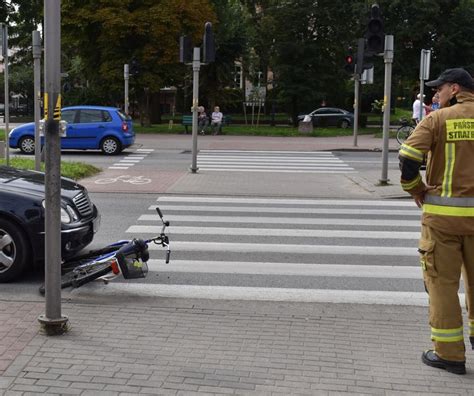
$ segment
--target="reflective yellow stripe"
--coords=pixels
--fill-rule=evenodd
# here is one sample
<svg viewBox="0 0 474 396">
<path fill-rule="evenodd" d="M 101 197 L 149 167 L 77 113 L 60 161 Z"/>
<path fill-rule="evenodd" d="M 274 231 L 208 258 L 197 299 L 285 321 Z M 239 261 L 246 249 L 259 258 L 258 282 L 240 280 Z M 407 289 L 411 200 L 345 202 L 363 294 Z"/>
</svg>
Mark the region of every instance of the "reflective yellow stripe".
<svg viewBox="0 0 474 396">
<path fill-rule="evenodd" d="M 441 329 L 431 328 L 431 338 L 433 341 L 446 342 L 452 342 L 463 341 L 464 337 L 463 336 L 463 327 L 458 327 L 460 328 L 450 329 Z"/>
<path fill-rule="evenodd" d="M 403 183 L 405 182 L 401 182 L 401 185 L 402 187 L 405 191 L 410 190 L 417 186 L 421 180 L 421 175 L 418 175 L 415 179 L 409 182 Z"/>
<path fill-rule="evenodd" d="M 464 207 L 444 206 L 428 204 L 425 203 L 423 206 L 423 212 L 433 214 L 450 216 L 469 217 L 474 217 L 474 207 Z"/>
<path fill-rule="evenodd" d="M 49 99 L 48 94 L 46 91 L 44 94 L 44 119 L 47 120 L 48 120 L 48 101 Z"/>
<path fill-rule="evenodd" d="M 60 120 L 61 118 L 61 94 L 58 94 L 57 100 L 56 103 L 54 110 L 53 119 L 56 120 Z"/>
<path fill-rule="evenodd" d="M 442 187 L 441 196 L 446 197 L 452 197 L 452 178 L 454 169 L 455 157 L 455 143 L 446 143 L 445 148 L 445 169 Z"/>
<path fill-rule="evenodd" d="M 413 159 L 418 162 L 422 163 L 424 159 L 424 155 L 422 151 L 419 150 L 405 144 L 401 144 L 403 145 L 400 147 L 399 154 L 400 156 L 409 158 Z"/>
</svg>

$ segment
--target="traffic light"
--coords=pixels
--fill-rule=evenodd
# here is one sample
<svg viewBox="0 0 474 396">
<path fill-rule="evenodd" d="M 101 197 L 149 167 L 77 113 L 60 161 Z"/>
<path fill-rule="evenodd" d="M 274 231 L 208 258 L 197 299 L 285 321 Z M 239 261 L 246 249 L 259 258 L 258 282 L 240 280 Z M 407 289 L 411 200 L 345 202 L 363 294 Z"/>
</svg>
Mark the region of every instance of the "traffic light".
<svg viewBox="0 0 474 396">
<path fill-rule="evenodd" d="M 373 4 L 371 8 L 371 13 L 369 21 L 367 27 L 366 37 L 367 43 L 367 52 L 371 55 L 375 55 L 384 52 L 384 45 L 385 37 L 383 25 L 383 21 L 381 17 L 380 8 L 378 4 Z"/>
<path fill-rule="evenodd" d="M 348 51 L 345 57 L 345 63 L 344 70 L 349 73 L 353 74 L 354 72 L 354 67 L 355 65 L 353 52 L 351 47 L 349 47 Z"/>
<path fill-rule="evenodd" d="M 137 61 L 135 57 L 133 57 L 130 62 L 129 70 L 129 74 L 132 76 L 135 76 L 139 74 L 140 72 L 140 65 L 138 61 Z"/>
<path fill-rule="evenodd" d="M 205 32 L 203 38 L 203 62 L 206 63 L 214 62 L 215 60 L 215 45 L 213 33 L 212 29 L 212 25 L 210 22 L 206 22 L 205 27 Z"/>
<path fill-rule="evenodd" d="M 191 37 L 187 35 L 184 35 L 180 37 L 180 51 L 179 53 L 180 59 L 179 59 L 181 63 L 188 63 L 192 62 L 193 58 L 193 53 Z"/>
<path fill-rule="evenodd" d="M 357 55 L 356 62 L 356 74 L 361 75 L 362 75 L 363 71 L 369 69 L 373 67 L 373 63 L 371 61 L 371 56 L 372 54 L 367 51 L 366 42 L 367 41 L 363 38 L 359 38 L 358 41 Z"/>
</svg>

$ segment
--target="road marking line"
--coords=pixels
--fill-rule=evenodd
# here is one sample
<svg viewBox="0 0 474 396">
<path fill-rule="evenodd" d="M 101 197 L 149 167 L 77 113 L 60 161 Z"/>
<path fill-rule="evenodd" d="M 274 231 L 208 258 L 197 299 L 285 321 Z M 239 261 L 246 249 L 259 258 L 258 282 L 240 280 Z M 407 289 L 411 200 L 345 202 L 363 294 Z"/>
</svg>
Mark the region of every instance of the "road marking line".
<svg viewBox="0 0 474 396">
<path fill-rule="evenodd" d="M 216 242 L 171 241 L 171 250 L 182 251 L 208 252 L 235 253 L 269 253 L 307 254 L 347 255 L 378 256 L 404 256 L 416 258 L 418 254 L 416 246 L 410 247 L 396 247 L 374 246 L 328 245 L 283 244 L 257 243 L 238 243 Z M 161 246 L 151 244 L 148 250 L 162 250 Z"/>
<path fill-rule="evenodd" d="M 345 200 L 337 199 L 333 200 L 323 199 L 303 199 L 281 198 L 248 198 L 222 197 L 176 196 L 162 196 L 157 198 L 157 201 L 162 202 L 200 202 L 213 203 L 217 202 L 234 203 L 265 204 L 303 205 L 327 205 L 358 206 L 400 206 L 413 208 L 415 210 L 420 211 L 412 201 L 390 200 Z"/>
<path fill-rule="evenodd" d="M 112 283 L 107 285 L 97 282 L 87 284 L 80 288 L 73 289 L 70 293 L 70 297 L 109 296 L 119 296 L 123 299 L 127 296 L 174 298 L 226 299 L 230 300 L 265 301 L 310 302 L 342 303 L 349 304 L 372 304 L 418 306 L 428 306 L 428 295 L 424 292 L 405 292 L 350 290 L 314 289 L 280 288 L 245 287 L 219 286 L 171 285 L 162 284 Z M 465 302 L 464 294 L 459 294 L 460 302 Z"/>
<path fill-rule="evenodd" d="M 282 263 L 280 262 L 244 262 L 222 261 L 194 260 L 172 260 L 171 265 L 166 265 L 162 259 L 152 259 L 148 261 L 148 266 L 151 271 L 166 272 L 212 273 L 228 274 L 282 275 L 303 276 L 335 277 L 364 278 L 422 279 L 422 269 L 418 266 L 379 266 L 361 265 L 327 264 Z"/>
<path fill-rule="evenodd" d="M 313 229 L 288 229 L 266 228 L 210 227 L 206 226 L 202 227 L 173 226 L 172 231 L 173 235 L 211 235 L 234 236 L 278 237 L 296 237 L 319 238 L 338 238 L 363 239 L 416 240 L 420 239 L 420 232 L 374 231 L 339 230 Z M 133 225 L 128 228 L 126 232 L 133 233 L 148 233 L 159 234 L 162 226 L 148 225 Z"/>
<path fill-rule="evenodd" d="M 332 218 L 311 218 L 289 217 L 266 217 L 254 216 L 250 217 L 238 216 L 215 216 L 209 215 L 193 216 L 166 214 L 165 216 L 166 220 L 171 221 L 174 229 L 174 222 L 198 222 L 203 224 L 214 223 L 234 223 L 265 224 L 320 225 L 339 225 L 362 226 L 388 227 L 387 220 L 371 219 L 360 219 L 350 218 L 346 219 Z M 390 220 L 390 227 L 413 227 L 420 228 L 420 220 Z M 139 217 L 138 221 L 147 221 L 160 222 L 159 216 L 154 214 L 146 214 Z"/>
<path fill-rule="evenodd" d="M 420 217 L 420 212 L 416 211 L 392 209 L 342 209 L 320 208 L 297 208 L 291 207 L 287 208 L 271 207 L 231 206 L 211 206 L 213 207 L 192 205 L 187 206 L 181 205 L 158 205 L 162 211 L 174 211 L 221 212 L 273 213 L 291 213 L 312 214 L 361 215 L 390 215 L 395 217 L 398 216 L 415 216 Z M 156 205 L 148 208 L 155 211 Z"/>
</svg>

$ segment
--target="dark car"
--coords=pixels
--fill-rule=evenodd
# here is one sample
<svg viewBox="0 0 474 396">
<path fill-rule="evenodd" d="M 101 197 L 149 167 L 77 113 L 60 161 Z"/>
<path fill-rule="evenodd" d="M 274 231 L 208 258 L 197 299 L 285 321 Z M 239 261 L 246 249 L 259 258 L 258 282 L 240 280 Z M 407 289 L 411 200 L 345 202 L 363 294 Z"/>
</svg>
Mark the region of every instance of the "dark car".
<svg viewBox="0 0 474 396">
<path fill-rule="evenodd" d="M 351 113 L 343 109 L 337 108 L 324 107 L 315 110 L 308 114 L 311 119 L 313 123 L 313 126 L 318 127 L 334 126 L 342 128 L 348 128 L 353 125 L 354 117 L 353 113 Z M 298 115 L 298 122 L 302 121 L 306 115 Z"/>
<path fill-rule="evenodd" d="M 0 166 L 0 282 L 7 282 L 16 278 L 35 263 L 40 262 L 44 259 L 45 227 L 45 211 L 44 207 L 45 195 L 44 173 L 17 169 L 5 166 Z M 91 242 L 100 222 L 100 216 L 96 207 L 90 201 L 87 190 L 82 186 L 70 179 L 62 178 L 61 183 L 61 247 L 63 259 L 73 256 Z"/>
<path fill-rule="evenodd" d="M 63 108 L 61 112 L 61 117 L 67 124 L 65 135 L 61 137 L 61 149 L 77 149 L 84 150 L 89 149 L 102 150 L 103 154 L 112 155 L 119 154 L 123 149 L 132 145 L 135 140 L 135 136 L 131 119 L 123 114 L 119 109 L 113 107 L 95 106 L 73 106 Z M 33 154 L 35 151 L 35 127 L 34 123 L 28 123 L 15 128 L 9 133 L 9 144 L 11 148 L 17 148 L 26 154 Z M 41 138 L 42 146 L 44 143 L 44 137 Z"/>
</svg>

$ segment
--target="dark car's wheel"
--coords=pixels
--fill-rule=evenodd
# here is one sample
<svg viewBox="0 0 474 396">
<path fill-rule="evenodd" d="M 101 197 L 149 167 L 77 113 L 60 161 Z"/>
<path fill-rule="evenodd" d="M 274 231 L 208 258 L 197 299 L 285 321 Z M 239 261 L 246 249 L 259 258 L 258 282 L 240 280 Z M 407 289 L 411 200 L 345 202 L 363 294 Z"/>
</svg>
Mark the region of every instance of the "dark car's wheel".
<svg viewBox="0 0 474 396">
<path fill-rule="evenodd" d="M 340 127 L 344 129 L 345 129 L 349 128 L 350 124 L 351 123 L 347 120 L 342 120 L 340 123 Z"/>
<path fill-rule="evenodd" d="M 119 154 L 122 150 L 121 144 L 119 140 L 116 138 L 111 136 L 109 137 L 105 137 L 102 141 L 100 145 L 100 147 L 103 153 L 107 155 L 115 155 Z"/>
<path fill-rule="evenodd" d="M 18 146 L 22 153 L 27 154 L 33 154 L 35 151 L 35 142 L 34 137 L 30 136 L 25 136 L 20 139 L 19 144 Z"/>
<path fill-rule="evenodd" d="M 25 269 L 27 262 L 29 247 L 26 238 L 20 228 L 9 221 L 0 218 L 0 282 L 8 282 L 19 276 Z"/>
</svg>

